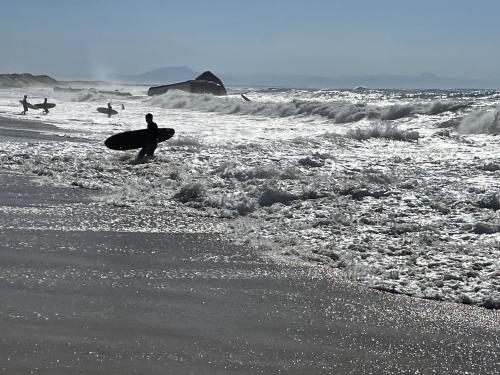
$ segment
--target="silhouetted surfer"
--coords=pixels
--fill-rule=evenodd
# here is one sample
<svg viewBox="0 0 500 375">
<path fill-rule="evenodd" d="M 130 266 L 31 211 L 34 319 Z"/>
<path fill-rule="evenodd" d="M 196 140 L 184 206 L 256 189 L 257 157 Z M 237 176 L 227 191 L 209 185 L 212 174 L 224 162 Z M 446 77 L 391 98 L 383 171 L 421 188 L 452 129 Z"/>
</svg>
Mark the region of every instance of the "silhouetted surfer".
<svg viewBox="0 0 500 375">
<path fill-rule="evenodd" d="M 109 103 L 107 104 L 108 112 L 108 117 L 111 117 L 112 112 L 112 108 L 111 103 Z"/>
<path fill-rule="evenodd" d="M 44 98 L 43 107 L 43 114 L 47 114 L 49 113 L 48 106 L 47 98 Z"/>
<path fill-rule="evenodd" d="M 150 134 L 149 139 L 150 143 L 144 146 L 140 151 L 137 157 L 136 161 L 142 161 L 146 157 L 152 158 L 157 147 L 158 141 L 158 128 L 157 124 L 153 120 L 153 115 L 149 112 L 145 117 L 147 124 L 147 128 Z"/>
<path fill-rule="evenodd" d="M 121 104 L 121 109 L 124 110 L 125 108 L 124 104 Z"/>
<path fill-rule="evenodd" d="M 24 97 L 22 101 L 21 102 L 22 106 L 23 104 L 23 109 L 24 109 L 22 113 L 24 116 L 28 110 L 27 95 L 24 95 Z"/>
</svg>

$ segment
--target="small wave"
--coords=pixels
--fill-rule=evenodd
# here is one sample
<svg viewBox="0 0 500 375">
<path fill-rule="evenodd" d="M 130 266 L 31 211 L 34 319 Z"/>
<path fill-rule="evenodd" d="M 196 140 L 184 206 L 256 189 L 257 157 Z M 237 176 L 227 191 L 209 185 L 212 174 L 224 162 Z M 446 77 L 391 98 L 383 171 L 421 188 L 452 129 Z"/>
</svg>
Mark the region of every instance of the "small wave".
<svg viewBox="0 0 500 375">
<path fill-rule="evenodd" d="M 473 112 L 464 117 L 458 127 L 458 132 L 465 134 L 496 134 L 500 133 L 500 109 L 499 107 L 493 109 L 487 110 L 482 110 Z"/>
<path fill-rule="evenodd" d="M 106 96 L 94 91 L 86 91 L 75 94 L 73 94 L 73 96 L 70 101 L 77 102 L 90 102 L 101 101 L 105 100 Z"/>
<path fill-rule="evenodd" d="M 178 91 L 170 91 L 165 94 L 148 99 L 152 105 L 170 109 L 184 109 L 208 112 L 214 112 L 229 115 L 244 115 L 274 117 L 309 116 L 319 116 L 332 120 L 337 123 L 346 123 L 355 122 L 366 119 L 395 120 L 416 115 L 438 115 L 445 112 L 455 112 L 469 107 L 471 103 L 451 101 L 437 101 L 426 103 L 419 103 L 403 105 L 398 104 L 384 107 L 371 105 L 365 103 L 355 104 L 342 101 L 325 101 L 295 100 L 280 102 L 244 102 L 239 99 L 231 97 L 222 98 L 209 95 L 190 94 Z"/>
<path fill-rule="evenodd" d="M 52 95 L 56 98 L 71 102 L 91 102 L 107 100 L 105 99 L 108 97 L 100 93 L 96 90 L 90 89 L 86 89 L 76 92 L 56 92 Z"/>
<path fill-rule="evenodd" d="M 406 141 L 410 142 L 414 141 L 418 142 L 420 136 L 418 132 L 413 130 L 404 130 L 400 129 L 396 126 L 390 125 L 386 126 L 377 125 L 362 129 L 358 128 L 347 133 L 347 136 L 354 139 L 362 141 L 363 140 L 367 140 L 371 138 L 381 138 L 402 141 Z"/>
</svg>

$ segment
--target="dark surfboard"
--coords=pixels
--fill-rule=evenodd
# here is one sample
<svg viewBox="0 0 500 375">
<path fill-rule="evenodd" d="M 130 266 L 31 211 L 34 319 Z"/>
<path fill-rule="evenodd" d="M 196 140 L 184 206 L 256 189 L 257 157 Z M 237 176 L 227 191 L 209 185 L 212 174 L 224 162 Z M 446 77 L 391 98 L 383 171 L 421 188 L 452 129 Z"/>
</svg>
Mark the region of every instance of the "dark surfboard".
<svg viewBox="0 0 500 375">
<path fill-rule="evenodd" d="M 151 143 L 151 132 L 145 128 L 141 130 L 129 131 L 113 135 L 104 141 L 105 145 L 109 148 L 115 150 L 127 150 L 141 148 Z M 175 130 L 170 128 L 158 128 L 158 142 L 162 142 L 169 139 L 175 134 Z"/>
<path fill-rule="evenodd" d="M 28 102 L 26 103 L 28 108 L 31 109 L 37 109 L 35 106 Z M 23 101 L 21 100 L 18 101 L 23 105 Z"/>
<path fill-rule="evenodd" d="M 41 103 L 37 103 L 39 104 L 35 104 L 35 107 L 39 109 L 50 109 L 55 107 L 57 105 L 54 103 L 46 103 L 48 104 Z"/>
<path fill-rule="evenodd" d="M 113 115 L 118 113 L 118 112 L 112 109 L 111 112 L 108 108 L 102 107 L 98 107 L 97 110 L 98 112 L 106 114 L 110 115 L 109 114 Z"/>
</svg>

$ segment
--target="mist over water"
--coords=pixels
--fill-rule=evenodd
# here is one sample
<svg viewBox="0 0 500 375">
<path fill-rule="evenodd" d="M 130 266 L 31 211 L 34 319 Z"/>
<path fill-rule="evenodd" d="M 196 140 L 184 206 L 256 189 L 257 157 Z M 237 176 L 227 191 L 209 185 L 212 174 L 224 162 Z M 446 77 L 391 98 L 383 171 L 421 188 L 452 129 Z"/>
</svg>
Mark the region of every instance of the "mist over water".
<svg viewBox="0 0 500 375">
<path fill-rule="evenodd" d="M 29 101 L 36 104 L 47 97 L 58 105 L 46 117 L 33 110 L 24 118 L 51 123 L 66 132 L 67 137 L 85 137 L 90 143 L 33 143 L 5 142 L 0 157 L 1 168 L 39 175 L 42 182 L 95 190 L 98 204 L 149 210 L 157 215 L 191 216 L 221 220 L 223 234 L 275 260 L 327 268 L 372 287 L 420 297 L 498 307 L 499 299 L 500 220 L 498 213 L 500 160 L 498 139 L 500 92 L 475 90 L 466 91 L 294 90 L 245 90 L 251 102 L 244 101 L 235 90 L 226 97 L 195 95 L 174 91 L 155 97 L 145 96 L 146 87 L 128 86 L 119 89 L 131 92 L 131 97 L 103 94 L 91 89 L 73 93 L 54 92 L 50 89 L 28 89 Z M 137 165 L 133 163 L 136 152 L 119 152 L 106 149 L 102 143 L 110 134 L 145 127 L 144 114 L 152 112 L 159 127 L 174 127 L 177 136 L 160 145 L 154 161 Z M 0 90 L 0 116 L 18 118 L 23 90 Z M 108 118 L 95 110 L 110 101 L 119 114 Z M 150 230 L 160 232 L 164 229 L 159 225 Z"/>
</svg>

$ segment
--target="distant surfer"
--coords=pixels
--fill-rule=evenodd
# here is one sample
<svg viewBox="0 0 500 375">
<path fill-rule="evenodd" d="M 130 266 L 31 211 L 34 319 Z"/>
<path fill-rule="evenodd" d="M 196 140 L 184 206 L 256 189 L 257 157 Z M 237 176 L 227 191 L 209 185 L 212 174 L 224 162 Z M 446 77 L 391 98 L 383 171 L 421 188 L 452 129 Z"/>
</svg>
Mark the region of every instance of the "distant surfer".
<svg viewBox="0 0 500 375">
<path fill-rule="evenodd" d="M 147 128 L 150 134 L 148 138 L 149 142 L 142 148 L 137 156 L 136 161 L 142 161 L 146 157 L 152 158 L 157 147 L 158 143 L 158 128 L 157 124 L 153 120 L 153 115 L 149 112 L 145 117 L 147 124 Z"/>
<path fill-rule="evenodd" d="M 111 116 L 113 110 L 111 104 L 112 103 L 108 103 L 107 105 L 108 111 L 108 117 L 112 117 Z"/>
<path fill-rule="evenodd" d="M 26 96 L 25 94 L 23 100 L 21 100 L 21 104 L 23 105 L 23 109 L 24 109 L 22 113 L 24 116 L 28 110 L 27 94 Z"/>
<path fill-rule="evenodd" d="M 124 104 L 121 104 L 121 109 L 124 110 L 125 108 Z"/>
<path fill-rule="evenodd" d="M 43 114 L 47 114 L 49 113 L 48 106 L 47 98 L 44 98 L 43 107 Z"/>
</svg>

